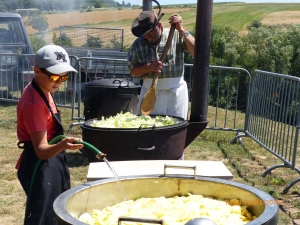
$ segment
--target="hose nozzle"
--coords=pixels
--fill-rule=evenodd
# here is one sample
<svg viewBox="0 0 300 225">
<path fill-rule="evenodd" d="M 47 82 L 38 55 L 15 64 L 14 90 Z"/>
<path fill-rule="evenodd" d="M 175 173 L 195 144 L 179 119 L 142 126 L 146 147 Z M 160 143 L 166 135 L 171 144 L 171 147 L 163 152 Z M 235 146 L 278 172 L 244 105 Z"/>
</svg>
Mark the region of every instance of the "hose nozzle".
<svg viewBox="0 0 300 225">
<path fill-rule="evenodd" d="M 100 151 L 94 146 L 88 143 L 81 140 L 77 140 L 79 141 L 74 142 L 78 144 L 83 144 L 83 145 L 91 150 L 96 154 L 96 158 L 100 160 L 104 160 L 102 159 L 106 157 L 106 154 L 101 152 L 102 151 Z M 57 136 L 50 141 L 49 144 L 53 144 L 62 139 L 66 138 L 68 136 L 63 135 L 59 135 Z"/>
<path fill-rule="evenodd" d="M 96 158 L 100 160 L 104 160 L 102 159 L 105 158 L 107 154 L 101 152 L 101 153 L 96 155 Z"/>
</svg>

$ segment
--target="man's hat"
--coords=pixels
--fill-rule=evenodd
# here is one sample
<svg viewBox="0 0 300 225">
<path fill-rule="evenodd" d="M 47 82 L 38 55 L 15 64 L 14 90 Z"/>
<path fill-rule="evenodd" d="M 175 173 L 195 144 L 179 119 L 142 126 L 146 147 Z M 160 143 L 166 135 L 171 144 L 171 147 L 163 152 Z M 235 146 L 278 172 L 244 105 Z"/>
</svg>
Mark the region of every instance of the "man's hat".
<svg viewBox="0 0 300 225">
<path fill-rule="evenodd" d="M 68 55 L 66 51 L 62 47 L 55 45 L 46 45 L 38 50 L 35 57 L 35 66 L 39 68 L 43 68 L 53 74 L 60 74 L 73 71 L 73 72 L 77 72 L 70 64 L 70 60 Z"/>
<path fill-rule="evenodd" d="M 132 33 L 137 37 L 140 37 L 146 35 L 149 31 L 150 33 L 151 29 L 155 27 L 158 23 L 161 17 L 158 18 L 153 10 L 149 11 L 142 11 L 139 15 L 133 22 L 131 28 Z"/>
</svg>

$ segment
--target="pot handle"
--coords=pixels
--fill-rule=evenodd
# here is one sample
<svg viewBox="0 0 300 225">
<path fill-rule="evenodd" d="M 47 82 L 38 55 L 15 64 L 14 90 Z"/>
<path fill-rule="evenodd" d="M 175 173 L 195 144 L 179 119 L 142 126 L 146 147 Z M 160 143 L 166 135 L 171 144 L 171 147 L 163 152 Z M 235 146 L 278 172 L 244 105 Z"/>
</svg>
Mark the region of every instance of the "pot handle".
<svg viewBox="0 0 300 225">
<path fill-rule="evenodd" d="M 166 169 L 169 168 L 176 168 L 185 169 L 194 170 L 194 179 L 196 179 L 196 166 L 184 166 L 174 165 L 170 165 L 164 164 L 164 176 L 166 176 Z"/>
<path fill-rule="evenodd" d="M 137 150 L 147 151 L 151 151 L 155 150 L 155 146 L 153 146 L 149 148 L 137 148 Z"/>
<path fill-rule="evenodd" d="M 127 217 L 119 217 L 118 220 L 118 225 L 119 225 L 123 224 L 121 223 L 122 221 L 137 222 L 156 224 L 159 224 L 164 225 L 164 221 L 161 219 L 162 220 L 148 219 L 143 218 Z"/>
</svg>

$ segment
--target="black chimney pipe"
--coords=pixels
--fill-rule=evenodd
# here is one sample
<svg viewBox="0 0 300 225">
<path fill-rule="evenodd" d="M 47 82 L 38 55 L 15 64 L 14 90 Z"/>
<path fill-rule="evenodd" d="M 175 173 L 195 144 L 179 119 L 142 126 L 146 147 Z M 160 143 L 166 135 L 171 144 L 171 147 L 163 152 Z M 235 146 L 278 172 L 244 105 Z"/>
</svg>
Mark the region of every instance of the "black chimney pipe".
<svg viewBox="0 0 300 225">
<path fill-rule="evenodd" d="M 195 40 L 195 51 L 193 68 L 192 91 L 190 122 L 206 122 L 207 120 L 208 95 L 209 73 L 210 46 L 211 38 L 212 16 L 213 0 L 198 0 L 197 7 L 196 25 Z"/>
<path fill-rule="evenodd" d="M 212 16 L 213 0 L 198 0 L 197 7 L 196 25 L 195 40 L 195 46 L 193 70 L 192 88 L 191 111 L 187 132 L 185 146 L 186 147 L 205 129 L 208 123 L 207 118 L 208 101 L 208 97 L 209 89 L 208 91 L 209 77 L 209 68 L 210 46 L 211 38 Z"/>
<path fill-rule="evenodd" d="M 151 11 L 152 9 L 152 0 L 143 0 L 143 11 Z"/>
<path fill-rule="evenodd" d="M 192 92 L 191 112 L 188 126 L 187 131 L 185 143 L 185 147 L 187 147 L 206 127 L 208 123 L 207 119 L 208 97 L 209 71 L 210 44 L 211 40 L 212 14 L 213 0 L 198 0 L 197 5 L 196 27 L 195 38 L 195 48 L 193 69 Z M 152 10 L 152 0 L 143 0 L 143 11 Z"/>
</svg>

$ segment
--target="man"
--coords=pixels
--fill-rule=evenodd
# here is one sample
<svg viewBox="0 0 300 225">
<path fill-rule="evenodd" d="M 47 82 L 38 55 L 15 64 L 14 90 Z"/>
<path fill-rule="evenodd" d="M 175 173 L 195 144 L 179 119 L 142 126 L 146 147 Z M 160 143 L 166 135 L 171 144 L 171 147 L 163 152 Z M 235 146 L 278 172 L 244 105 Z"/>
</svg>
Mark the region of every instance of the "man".
<svg viewBox="0 0 300 225">
<path fill-rule="evenodd" d="M 143 85 L 141 89 L 138 107 L 138 114 L 140 114 L 140 107 L 142 99 L 152 83 L 153 73 L 160 73 L 157 85 L 156 94 L 156 102 L 153 110 L 150 114 L 157 115 L 164 115 L 177 116 L 181 118 L 187 119 L 188 111 L 188 91 L 186 82 L 184 80 L 184 52 L 187 52 L 194 56 L 194 47 L 195 41 L 193 36 L 182 27 L 182 18 L 177 14 L 173 14 L 169 19 L 170 25 L 175 24 L 176 26 L 172 42 L 165 59 L 163 63 L 159 59 L 167 41 L 169 30 L 163 27 L 154 11 L 144 11 L 132 22 L 132 32 L 137 38 L 133 43 L 128 54 L 128 67 L 131 75 L 143 78 Z"/>
</svg>

